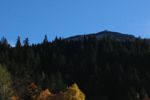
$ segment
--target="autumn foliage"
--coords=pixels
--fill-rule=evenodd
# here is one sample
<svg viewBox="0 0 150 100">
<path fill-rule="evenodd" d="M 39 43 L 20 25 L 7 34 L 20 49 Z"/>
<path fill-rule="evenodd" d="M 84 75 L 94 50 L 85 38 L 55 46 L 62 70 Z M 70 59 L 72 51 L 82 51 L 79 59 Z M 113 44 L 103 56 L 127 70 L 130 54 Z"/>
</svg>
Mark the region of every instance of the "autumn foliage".
<svg viewBox="0 0 150 100">
<path fill-rule="evenodd" d="M 77 84 L 74 84 L 68 88 L 65 92 L 61 92 L 57 94 L 54 94 L 49 91 L 49 89 L 44 89 L 46 90 L 39 89 L 37 85 L 35 83 L 31 83 L 27 88 L 28 92 L 30 95 L 32 99 L 33 100 L 85 100 L 85 95 L 79 88 Z M 14 98 L 13 100 L 15 100 Z"/>
<path fill-rule="evenodd" d="M 12 95 L 11 100 L 19 100 L 17 96 L 13 96 Z"/>
</svg>

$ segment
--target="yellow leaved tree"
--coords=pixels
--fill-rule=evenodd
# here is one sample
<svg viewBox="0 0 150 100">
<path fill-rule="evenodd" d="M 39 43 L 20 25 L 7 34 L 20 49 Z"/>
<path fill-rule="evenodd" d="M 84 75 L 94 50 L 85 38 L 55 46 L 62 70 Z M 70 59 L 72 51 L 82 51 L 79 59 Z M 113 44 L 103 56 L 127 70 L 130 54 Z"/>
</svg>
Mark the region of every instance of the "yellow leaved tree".
<svg viewBox="0 0 150 100">
<path fill-rule="evenodd" d="M 83 92 L 81 92 L 77 84 L 74 84 L 70 87 L 69 87 L 67 91 L 63 93 L 63 100 L 85 100 L 85 96 Z"/>
<path fill-rule="evenodd" d="M 6 66 L 4 66 L 0 65 L 0 100 L 10 100 L 13 93 L 13 90 L 11 85 L 12 85 L 11 75 L 10 74 L 6 68 Z"/>
<path fill-rule="evenodd" d="M 37 100 L 85 100 L 85 95 L 79 88 L 77 84 L 73 84 L 72 86 L 68 88 L 65 92 L 62 92 L 58 94 L 52 94 L 48 89 L 41 91 L 40 95 L 37 97 Z"/>
</svg>

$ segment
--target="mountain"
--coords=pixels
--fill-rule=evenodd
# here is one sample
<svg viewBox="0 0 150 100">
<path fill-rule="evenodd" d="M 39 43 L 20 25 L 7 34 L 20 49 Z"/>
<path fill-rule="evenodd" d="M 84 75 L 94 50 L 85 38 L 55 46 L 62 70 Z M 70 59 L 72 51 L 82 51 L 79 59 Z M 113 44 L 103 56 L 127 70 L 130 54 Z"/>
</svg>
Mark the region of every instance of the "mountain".
<svg viewBox="0 0 150 100">
<path fill-rule="evenodd" d="M 123 34 L 123 33 L 116 32 L 106 30 L 99 32 L 85 35 L 78 35 L 69 37 L 64 40 L 71 40 L 75 41 L 78 40 L 82 40 L 86 38 L 92 38 L 101 39 L 107 37 L 109 37 L 113 39 L 120 40 L 134 40 L 137 38 L 135 36 L 127 34 Z"/>
</svg>

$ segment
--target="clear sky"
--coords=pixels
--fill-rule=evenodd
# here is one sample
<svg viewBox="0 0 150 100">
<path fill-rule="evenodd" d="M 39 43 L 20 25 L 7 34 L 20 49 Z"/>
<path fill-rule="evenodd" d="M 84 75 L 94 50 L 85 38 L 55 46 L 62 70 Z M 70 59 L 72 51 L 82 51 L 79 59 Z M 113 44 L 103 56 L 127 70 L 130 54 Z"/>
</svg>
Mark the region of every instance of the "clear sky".
<svg viewBox="0 0 150 100">
<path fill-rule="evenodd" d="M 72 35 L 81 34 L 92 33 L 100 31 L 107 29 L 107 30 L 116 31 L 124 33 L 131 34 L 138 36 L 150 38 L 150 0 L 0 0 L 0 37 L 5 36 L 11 44 L 15 44 L 17 36 L 20 35 L 22 40 L 26 37 L 29 37 L 30 43 L 40 43 L 43 39 L 45 34 L 47 34 L 50 41 L 56 36 L 67 37 Z"/>
</svg>

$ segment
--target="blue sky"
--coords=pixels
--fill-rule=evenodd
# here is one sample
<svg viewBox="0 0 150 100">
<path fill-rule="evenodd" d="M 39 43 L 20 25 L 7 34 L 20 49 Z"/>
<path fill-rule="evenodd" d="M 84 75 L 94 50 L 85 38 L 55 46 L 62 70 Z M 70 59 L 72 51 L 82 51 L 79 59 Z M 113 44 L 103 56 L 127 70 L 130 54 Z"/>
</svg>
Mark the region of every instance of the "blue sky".
<svg viewBox="0 0 150 100">
<path fill-rule="evenodd" d="M 0 37 L 5 36 L 12 45 L 15 44 L 17 36 L 21 36 L 22 41 L 25 37 L 29 37 L 30 43 L 40 43 L 43 39 L 45 34 L 47 34 L 50 41 L 56 37 L 54 36 L 66 37 L 78 34 L 83 34 L 96 32 L 101 31 L 107 29 L 107 30 L 116 31 L 143 37 L 150 38 L 150 8 L 149 3 L 150 5 L 150 0 L 0 0 Z"/>
</svg>

